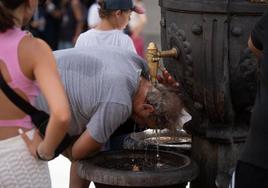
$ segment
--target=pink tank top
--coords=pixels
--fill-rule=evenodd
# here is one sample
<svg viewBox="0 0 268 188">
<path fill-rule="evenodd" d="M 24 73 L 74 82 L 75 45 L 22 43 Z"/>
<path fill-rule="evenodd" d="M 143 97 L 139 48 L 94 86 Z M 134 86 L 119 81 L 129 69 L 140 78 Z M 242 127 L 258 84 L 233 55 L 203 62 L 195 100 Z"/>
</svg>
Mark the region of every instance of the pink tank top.
<svg viewBox="0 0 268 188">
<path fill-rule="evenodd" d="M 7 84 L 12 88 L 16 88 L 22 91 L 27 97 L 30 101 L 31 104 L 34 105 L 34 101 L 36 96 L 39 94 L 39 90 L 37 84 L 33 81 L 27 78 L 22 72 L 20 68 L 18 56 L 18 47 L 21 40 L 26 34 L 25 32 L 18 28 L 14 28 L 7 31 L 3 33 L 0 33 L 0 59 L 6 66 L 11 77 L 12 81 Z M 4 127 L 13 126 L 25 128 L 29 129 L 33 128 L 34 125 L 32 124 L 30 116 L 26 115 L 25 117 L 21 119 L 17 119 L 9 120 L 0 119 L 0 127 Z"/>
</svg>

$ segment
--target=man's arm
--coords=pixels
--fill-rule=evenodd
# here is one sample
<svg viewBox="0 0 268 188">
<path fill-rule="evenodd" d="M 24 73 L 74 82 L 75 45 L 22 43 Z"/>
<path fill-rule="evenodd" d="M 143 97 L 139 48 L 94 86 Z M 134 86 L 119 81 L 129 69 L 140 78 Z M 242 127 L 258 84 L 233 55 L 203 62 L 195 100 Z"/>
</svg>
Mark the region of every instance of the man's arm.
<svg viewBox="0 0 268 188">
<path fill-rule="evenodd" d="M 116 129 L 130 116 L 130 112 L 129 108 L 125 105 L 117 103 L 109 102 L 107 103 L 101 103 L 93 116 L 91 117 L 86 129 L 73 146 L 72 151 L 72 158 L 76 160 L 84 158 L 90 155 L 94 154 L 100 150 L 102 146 L 109 138 Z"/>
<path fill-rule="evenodd" d="M 83 133 L 74 144 L 72 148 L 72 157 L 74 160 L 78 160 L 86 157 L 90 154 L 93 154 L 97 152 L 101 149 L 102 145 L 103 144 L 99 143 L 93 139 L 88 130 L 85 130 Z"/>
</svg>

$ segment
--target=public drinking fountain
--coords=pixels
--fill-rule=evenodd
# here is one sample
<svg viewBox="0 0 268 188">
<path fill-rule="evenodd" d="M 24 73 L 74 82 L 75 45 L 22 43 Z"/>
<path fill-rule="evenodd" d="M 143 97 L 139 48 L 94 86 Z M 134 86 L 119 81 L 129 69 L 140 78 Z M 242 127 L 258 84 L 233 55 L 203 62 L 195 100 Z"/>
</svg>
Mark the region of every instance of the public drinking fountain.
<svg viewBox="0 0 268 188">
<path fill-rule="evenodd" d="M 124 139 L 123 148 L 128 149 L 158 149 L 166 151 L 171 151 L 184 154 L 188 156 L 190 156 L 191 150 L 191 144 L 192 140 L 190 135 L 183 129 L 183 125 L 189 121 L 191 120 L 191 115 L 186 112 L 184 108 L 181 113 L 181 116 L 179 121 L 176 125 L 172 125 L 173 129 L 147 129 L 141 132 L 134 132 L 130 134 Z"/>
<path fill-rule="evenodd" d="M 159 150 L 159 146 L 165 148 L 167 145 L 167 140 L 163 141 L 165 135 L 165 139 L 169 138 L 173 143 L 175 139 L 185 139 L 185 148 L 189 153 L 190 146 L 189 146 L 191 138 L 185 133 L 174 131 L 175 137 L 171 138 L 171 131 L 159 130 L 159 136 L 156 140 L 151 136 L 144 140 L 149 145 L 155 145 L 157 148 L 146 148 L 148 147 L 140 148 L 132 147 L 127 150 L 111 151 L 101 152 L 94 156 L 78 162 L 78 173 L 80 177 L 94 182 L 96 188 L 122 188 L 126 187 L 141 188 L 145 187 L 162 188 L 185 188 L 188 182 L 189 182 L 196 178 L 198 174 L 198 167 L 194 161 L 190 159 L 190 157 L 181 153 Z M 157 76 L 158 70 L 161 66 L 159 62 L 161 58 L 166 57 L 178 58 L 178 51 L 175 47 L 170 50 L 163 51 L 159 51 L 157 47 L 154 43 L 150 43 L 147 49 L 147 62 L 149 66 L 150 78 L 153 84 L 157 84 Z M 163 143 L 158 143 L 161 138 Z M 172 146 L 171 141 L 168 146 Z"/>
<path fill-rule="evenodd" d="M 158 151 L 154 150 L 122 150 L 118 151 L 114 151 L 100 152 L 99 154 L 84 160 L 78 162 L 78 172 L 80 177 L 93 181 L 96 187 L 97 188 L 124 188 L 128 187 L 137 188 L 143 188 L 147 187 L 158 188 L 185 188 L 188 182 L 196 178 L 198 174 L 198 168 L 195 162 L 194 162 L 188 157 L 182 154 L 175 153 L 164 151 L 159 151 L 159 161 L 156 156 Z"/>
<path fill-rule="evenodd" d="M 146 169 L 138 165 L 133 164 L 133 155 L 135 161 L 143 161 L 146 150 L 139 151 L 134 155 L 132 150 L 113 151 L 101 153 L 87 160 L 79 162 L 79 176 L 94 181 L 98 187 L 183 187 L 187 181 L 191 181 L 191 188 L 227 188 L 230 178 L 230 172 L 234 167 L 244 144 L 249 126 L 249 118 L 255 95 L 256 87 L 256 78 L 257 60 L 247 47 L 247 41 L 253 27 L 262 14 L 268 10 L 268 5 L 265 0 L 159 0 L 161 11 L 161 49 L 172 49 L 160 52 L 152 42 L 149 46 L 147 56 L 152 82 L 156 84 L 157 69 L 162 67 L 159 63 L 160 58 L 168 56 L 173 58 L 163 58 L 164 65 L 167 69 L 179 82 L 182 89 L 187 110 L 192 116 L 192 120 L 184 126 L 185 130 L 192 135 L 191 150 L 191 158 L 183 154 L 160 151 L 160 159 L 163 153 L 169 153 L 162 158 L 172 159 L 181 165 L 160 173 L 158 170 L 140 171 Z M 110 166 L 110 164 L 116 165 L 124 161 L 129 165 L 124 169 L 117 169 Z M 156 159 L 156 152 L 148 152 L 151 158 Z M 194 161 L 196 161 L 200 171 L 199 175 Z M 171 175 L 169 170 L 176 173 Z M 188 167 L 192 169 L 188 172 Z"/>
<path fill-rule="evenodd" d="M 188 111 L 192 116 L 192 120 L 183 127 L 192 135 L 192 139 L 191 158 L 195 160 L 200 168 L 199 176 L 191 184 L 191 188 L 227 188 L 230 180 L 230 176 L 245 142 L 249 125 L 249 120 L 255 96 L 257 83 L 257 60 L 247 47 L 247 42 L 250 34 L 255 24 L 260 18 L 262 14 L 268 10 L 267 0 L 159 0 L 159 4 L 161 8 L 161 49 L 168 49 L 175 46 L 179 52 L 178 58 L 174 59 L 163 59 L 165 67 L 179 82 L 182 89 L 186 107 Z"/>
<path fill-rule="evenodd" d="M 179 130 L 173 131 L 166 129 L 159 130 L 151 129 L 147 129 L 147 130 L 140 132 L 132 133 L 126 137 L 124 141 L 123 148 L 128 149 L 157 149 L 157 147 L 161 150 L 166 151 L 170 151 L 179 153 L 184 154 L 188 156 L 190 156 L 191 144 L 191 135 L 187 134 L 184 130 Z"/>
</svg>

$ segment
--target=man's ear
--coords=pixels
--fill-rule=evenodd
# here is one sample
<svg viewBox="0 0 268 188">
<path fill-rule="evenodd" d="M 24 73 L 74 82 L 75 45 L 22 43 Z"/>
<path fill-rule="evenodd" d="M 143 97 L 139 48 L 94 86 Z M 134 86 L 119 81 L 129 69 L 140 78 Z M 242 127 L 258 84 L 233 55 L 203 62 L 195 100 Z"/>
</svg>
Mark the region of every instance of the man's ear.
<svg viewBox="0 0 268 188">
<path fill-rule="evenodd" d="M 141 107 L 141 112 L 143 115 L 143 117 L 147 117 L 152 113 L 154 112 L 154 107 L 152 105 L 148 104 L 142 104 Z"/>
</svg>

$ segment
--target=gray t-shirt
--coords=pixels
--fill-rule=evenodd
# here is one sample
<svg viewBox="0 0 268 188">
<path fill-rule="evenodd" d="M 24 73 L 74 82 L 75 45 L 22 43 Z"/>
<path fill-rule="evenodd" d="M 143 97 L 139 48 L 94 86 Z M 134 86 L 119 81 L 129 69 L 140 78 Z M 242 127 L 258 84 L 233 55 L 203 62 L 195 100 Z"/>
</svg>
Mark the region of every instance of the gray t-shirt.
<svg viewBox="0 0 268 188">
<path fill-rule="evenodd" d="M 108 140 L 111 134 L 131 115 L 132 107 L 132 99 L 139 86 L 140 75 L 142 70 L 146 73 L 148 70 L 146 64 L 143 59 L 139 58 L 135 53 L 117 48 L 110 49 L 110 48 L 105 49 L 104 47 L 88 47 L 85 49 L 78 49 L 74 48 L 65 50 L 54 51 L 59 71 L 70 103 L 72 118 L 69 130 L 69 135 L 80 135 L 86 128 L 90 134 L 97 142 L 104 143 Z M 44 99 L 41 95 L 37 100 L 37 107 L 44 110 L 49 111 Z"/>
</svg>

